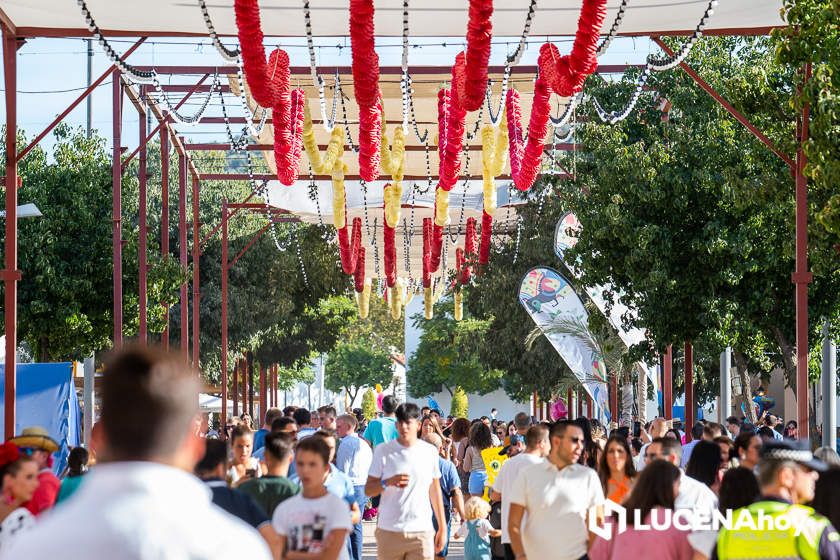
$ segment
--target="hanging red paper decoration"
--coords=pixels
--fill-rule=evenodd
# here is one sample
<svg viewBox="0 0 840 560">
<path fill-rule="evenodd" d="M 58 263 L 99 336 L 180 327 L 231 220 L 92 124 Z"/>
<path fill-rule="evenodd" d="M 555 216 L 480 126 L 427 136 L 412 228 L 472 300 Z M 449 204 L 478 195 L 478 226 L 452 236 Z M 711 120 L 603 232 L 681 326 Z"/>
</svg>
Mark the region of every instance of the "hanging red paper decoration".
<svg viewBox="0 0 840 560">
<path fill-rule="evenodd" d="M 352 228 L 352 237 L 348 239 L 348 227 L 346 226 L 337 230 L 340 257 L 342 268 L 346 275 L 353 275 L 357 267 L 357 260 L 361 246 L 362 228 L 361 218 L 357 217 L 353 219 Z"/>
<path fill-rule="evenodd" d="M 490 251 L 493 219 L 487 212 L 483 212 L 480 243 L 478 263 L 482 266 L 488 264 Z"/>
<path fill-rule="evenodd" d="M 545 80 L 540 76 L 536 81 L 534 87 L 534 95 L 529 123 L 527 143 L 523 139 L 523 131 L 521 123 L 521 110 L 518 91 L 512 88 L 507 91 L 506 107 L 509 135 L 509 153 L 511 172 L 514 184 L 519 190 L 526 191 L 532 186 L 541 170 L 541 162 L 547 128 L 550 109 L 549 97 L 550 93 Z"/>
<path fill-rule="evenodd" d="M 290 90 L 289 56 L 284 50 L 274 49 L 266 63 L 258 0 L 235 0 L 234 5 L 245 74 L 253 98 L 262 106 L 271 108 L 274 131 L 274 149 L 278 178 L 284 185 L 292 185 L 297 178 L 301 154 L 305 96 L 302 89 Z"/>
<path fill-rule="evenodd" d="M 464 266 L 461 278 L 464 285 L 468 284 L 471 278 L 472 272 L 472 263 L 474 262 L 476 254 L 476 219 L 471 217 L 467 219 L 464 246 Z"/>
<path fill-rule="evenodd" d="M 578 25 L 575 42 L 571 54 L 561 57 L 556 47 L 548 42 L 541 47 L 538 62 L 540 72 L 534 87 L 534 98 L 529 123 L 527 143 L 523 139 L 519 94 L 513 88 L 508 91 L 506 102 L 509 136 L 509 146 L 511 173 L 515 186 L 522 191 L 530 189 L 540 172 L 550 109 L 549 98 L 552 91 L 560 96 L 568 97 L 580 92 L 586 79 L 597 67 L 597 44 L 601 27 L 606 13 L 606 0 L 584 0 Z"/>
<path fill-rule="evenodd" d="M 465 62 L 465 70 L 458 85 L 456 104 L 466 111 L 475 111 L 481 107 L 485 99 L 488 76 L 488 67 L 491 49 L 493 0 L 470 0 L 468 27 L 466 37 L 467 42 Z"/>
<path fill-rule="evenodd" d="M 358 248 L 356 263 L 356 268 L 354 272 L 354 285 L 355 291 L 360 293 L 364 291 L 365 277 L 365 262 L 366 256 L 364 247 L 360 246 Z"/>
<path fill-rule="evenodd" d="M 440 266 L 443 240 L 443 227 L 433 223 L 432 230 L 430 262 L 430 268 L 431 272 L 437 272 Z"/>
<path fill-rule="evenodd" d="M 464 82 L 465 62 L 465 56 L 463 51 L 456 56 L 455 65 L 452 72 L 452 91 L 444 96 L 443 111 L 441 112 L 441 97 L 439 93 L 439 127 L 441 116 L 445 117 L 445 141 L 442 152 L 439 169 L 439 182 L 438 187 L 447 191 L 451 190 L 456 183 L 461 171 L 461 153 L 465 129 L 466 111 L 455 102 L 459 95 L 460 85 Z M 440 131 L 438 136 L 443 137 Z"/>
<path fill-rule="evenodd" d="M 431 273 L 432 275 L 431 262 L 432 236 L 432 218 L 423 218 L 423 258 L 422 283 L 424 288 L 431 288 Z"/>
<path fill-rule="evenodd" d="M 396 258 L 395 235 L 395 228 L 388 226 L 387 221 L 383 219 L 383 223 L 384 263 L 384 268 L 387 287 L 391 288 L 396 285 Z"/>
<path fill-rule="evenodd" d="M 540 75 L 544 77 L 555 94 L 565 97 L 569 97 L 580 92 L 587 77 L 597 69 L 597 45 L 601 28 L 606 15 L 606 0 L 584 0 L 581 10 L 576 36 L 571 53 L 561 57 L 556 47 L 549 43 L 544 44 L 540 50 L 539 64 Z"/>
<path fill-rule="evenodd" d="M 375 51 L 374 26 L 374 9 L 373 0 L 350 0 L 350 32 L 352 52 L 352 70 L 354 85 L 354 95 L 359 108 L 359 165 L 361 178 L 366 181 L 375 181 L 379 175 L 382 109 L 379 90 L 379 58 Z"/>
</svg>

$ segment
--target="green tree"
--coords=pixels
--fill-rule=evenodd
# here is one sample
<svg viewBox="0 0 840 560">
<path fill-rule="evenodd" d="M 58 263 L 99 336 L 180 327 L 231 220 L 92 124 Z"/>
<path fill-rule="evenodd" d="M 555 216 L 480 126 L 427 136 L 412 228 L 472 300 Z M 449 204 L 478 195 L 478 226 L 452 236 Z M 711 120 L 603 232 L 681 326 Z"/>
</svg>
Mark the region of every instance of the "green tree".
<svg viewBox="0 0 840 560">
<path fill-rule="evenodd" d="M 467 418 L 469 407 L 468 397 L 465 391 L 458 385 L 453 392 L 451 401 L 450 414 L 456 418 Z"/>
<path fill-rule="evenodd" d="M 371 420 L 375 418 L 377 413 L 376 396 L 373 389 L 369 388 L 363 393 L 362 410 L 362 414 L 367 420 Z"/>
<path fill-rule="evenodd" d="M 334 392 L 346 391 L 351 403 L 355 400 L 359 390 L 364 387 L 369 387 L 379 384 L 386 385 L 390 382 L 392 374 L 390 354 L 378 348 L 362 343 L 351 343 L 341 342 L 330 352 L 325 369 L 325 387 Z"/>
<path fill-rule="evenodd" d="M 601 125 L 593 115 L 575 131 L 583 153 L 575 158 L 576 180 L 562 184 L 562 200 L 580 219 L 583 227 L 578 244 L 567 256 L 576 261 L 584 285 L 611 285 L 615 291 L 609 295 L 638 310 L 638 318 L 624 318 L 630 324 L 647 329 L 652 344 L 647 353 L 691 341 L 714 354 L 697 358 L 712 364 L 725 344 L 732 345 L 741 376 L 751 372 L 764 375 L 781 366 L 792 380 L 794 310 L 790 274 L 793 269 L 793 186 L 787 166 L 732 118 L 681 71 L 657 74 L 649 83 L 651 89 L 674 105 L 667 118 L 644 98 L 630 118 L 615 126 Z M 786 152 L 793 153 L 794 118 L 786 102 L 793 79 L 791 69 L 775 64 L 766 39 L 705 39 L 692 54 L 693 63 L 703 69 L 703 77 Z M 836 317 L 837 265 L 816 274 L 810 301 L 812 316 Z M 591 80 L 590 92 L 600 98 L 626 99 L 627 87 Z M 815 262 L 830 263 L 831 247 L 817 240 L 811 247 Z"/>
<path fill-rule="evenodd" d="M 19 220 L 19 266 L 23 275 L 18 289 L 19 339 L 29 344 L 39 361 L 80 359 L 110 346 L 113 332 L 113 274 L 111 228 L 111 161 L 103 138 L 95 134 L 88 138 L 82 130 L 61 123 L 53 132 L 56 143 L 50 156 L 40 147 L 34 148 L 19 164 L 21 181 L 20 202 L 34 202 L 43 213 L 43 217 Z M 177 264 L 167 259 L 155 257 L 149 260 L 149 332 L 161 332 L 164 326 L 165 302 L 169 301 L 184 277 Z M 137 224 L 129 206 L 123 211 L 124 267 L 123 271 L 125 336 L 136 335 L 138 324 L 137 270 L 130 265 L 137 257 Z M 136 199 L 137 183 L 128 171 L 123 179 L 126 200 Z M 25 134 L 18 135 L 18 147 L 26 144 Z"/>
<path fill-rule="evenodd" d="M 413 318 L 415 326 L 422 327 L 423 331 L 418 347 L 409 360 L 407 371 L 407 381 L 411 395 L 418 398 L 443 390 L 452 395 L 455 388 L 460 386 L 465 392 L 485 394 L 498 388 L 502 377 L 502 370 L 486 368 L 480 359 L 479 352 L 488 333 L 490 321 L 466 317 L 461 321 L 455 321 L 452 312 L 452 301 L 443 299 L 435 307 L 434 318 L 426 321 L 421 314 Z"/>
</svg>

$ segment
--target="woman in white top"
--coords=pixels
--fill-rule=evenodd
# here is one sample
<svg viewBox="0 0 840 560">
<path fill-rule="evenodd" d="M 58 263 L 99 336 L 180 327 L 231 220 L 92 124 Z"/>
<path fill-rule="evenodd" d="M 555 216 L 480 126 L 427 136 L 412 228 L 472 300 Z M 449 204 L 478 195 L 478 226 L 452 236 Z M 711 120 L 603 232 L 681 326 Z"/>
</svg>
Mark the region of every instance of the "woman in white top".
<svg viewBox="0 0 840 560">
<path fill-rule="evenodd" d="M 39 484 L 38 477 L 38 467 L 33 458 L 20 453 L 19 449 L 14 443 L 6 442 L 0 446 L 0 476 L 2 480 L 2 500 L 0 500 L 0 553 L 9 547 L 12 540 L 19 534 L 31 528 L 35 522 L 35 518 L 22 504 L 30 500 Z"/>
<path fill-rule="evenodd" d="M 231 466 L 228 472 L 229 483 L 235 487 L 248 479 L 260 477 L 262 473 L 259 460 L 252 456 L 253 446 L 253 433 L 244 425 L 238 425 L 232 430 L 231 437 L 231 444 L 232 456 Z"/>
</svg>

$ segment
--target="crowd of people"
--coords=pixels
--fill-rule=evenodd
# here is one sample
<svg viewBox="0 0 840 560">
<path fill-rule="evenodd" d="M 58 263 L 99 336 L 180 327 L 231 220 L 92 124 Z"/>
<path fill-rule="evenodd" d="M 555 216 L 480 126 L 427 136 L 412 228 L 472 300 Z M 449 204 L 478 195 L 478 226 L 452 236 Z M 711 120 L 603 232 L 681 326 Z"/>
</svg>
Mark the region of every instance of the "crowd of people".
<svg viewBox="0 0 840 560">
<path fill-rule="evenodd" d="M 644 557 L 679 560 L 754 558 L 840 558 L 840 460 L 833 449 L 812 450 L 774 416 L 763 417 L 757 426 L 731 416 L 724 425 L 698 421 L 685 435 L 680 424 L 660 418 L 626 427 L 608 426 L 587 418 L 540 423 L 523 411 L 506 424 L 495 413 L 476 419 L 446 417 L 438 410 L 384 397 L 379 416 L 368 421 L 357 410 L 339 414 L 334 407 L 268 409 L 258 429 L 247 414 L 216 427 L 196 410 L 197 375 L 177 357 L 149 348 L 130 348 L 114 355 L 107 365 L 101 393 L 101 415 L 87 448 L 72 449 L 62 479 L 52 474 L 52 458 L 59 445 L 38 427 L 0 445 L 0 473 L 4 500 L 0 504 L 0 559 L 274 558 L 288 560 L 362 560 L 363 520 L 375 520 L 376 556 L 381 560 L 427 560 L 447 558 L 452 539 L 462 540 L 465 560 L 581 559 L 602 560 Z M 684 511 L 692 519 L 709 519 L 729 511 L 751 518 L 794 516 L 797 530 L 667 524 L 662 521 Z"/>
</svg>

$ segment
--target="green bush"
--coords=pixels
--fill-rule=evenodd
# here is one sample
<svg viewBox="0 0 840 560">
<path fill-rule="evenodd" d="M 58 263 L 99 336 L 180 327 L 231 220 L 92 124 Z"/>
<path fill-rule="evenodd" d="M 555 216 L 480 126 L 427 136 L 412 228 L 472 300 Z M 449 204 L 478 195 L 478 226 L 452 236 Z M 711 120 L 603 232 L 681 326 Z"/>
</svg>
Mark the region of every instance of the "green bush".
<svg viewBox="0 0 840 560">
<path fill-rule="evenodd" d="M 469 404 L 467 395 L 463 389 L 459 386 L 455 388 L 452 396 L 450 412 L 451 415 L 456 418 L 467 418 Z"/>
</svg>

